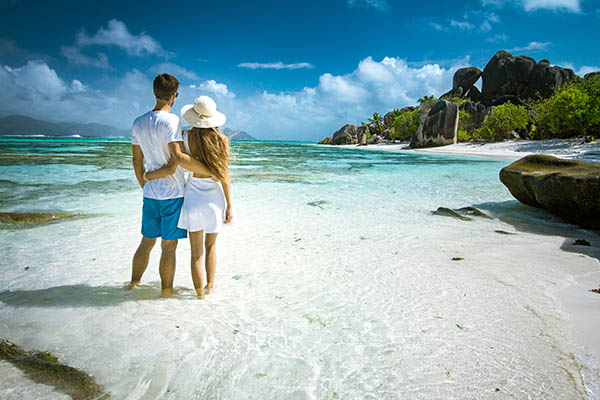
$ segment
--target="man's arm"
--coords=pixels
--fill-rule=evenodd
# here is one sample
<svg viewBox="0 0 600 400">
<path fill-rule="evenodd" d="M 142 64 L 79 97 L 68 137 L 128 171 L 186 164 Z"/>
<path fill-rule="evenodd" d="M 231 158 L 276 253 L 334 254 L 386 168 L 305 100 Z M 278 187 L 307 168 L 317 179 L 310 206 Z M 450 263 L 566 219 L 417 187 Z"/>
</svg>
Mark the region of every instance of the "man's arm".
<svg viewBox="0 0 600 400">
<path fill-rule="evenodd" d="M 143 176 L 145 171 L 144 160 L 143 153 L 140 146 L 132 144 L 132 162 L 136 178 L 141 188 L 143 188 L 146 182 Z"/>
<path fill-rule="evenodd" d="M 168 163 L 160 168 L 156 170 L 146 173 L 146 179 L 149 180 L 162 178 L 173 174 L 176 170 L 178 164 L 175 156 L 171 156 Z"/>
<path fill-rule="evenodd" d="M 174 157 L 181 166 L 187 170 L 200 175 L 206 175 L 210 176 L 214 174 L 202 163 L 185 152 L 183 142 L 176 141 L 178 142 L 171 142 L 168 144 L 171 157 Z"/>
</svg>

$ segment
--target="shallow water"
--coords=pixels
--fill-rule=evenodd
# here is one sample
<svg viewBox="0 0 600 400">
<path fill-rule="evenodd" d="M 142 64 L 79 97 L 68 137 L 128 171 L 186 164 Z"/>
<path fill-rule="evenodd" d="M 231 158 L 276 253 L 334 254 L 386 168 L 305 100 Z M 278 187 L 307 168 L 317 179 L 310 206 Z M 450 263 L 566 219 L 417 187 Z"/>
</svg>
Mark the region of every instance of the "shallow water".
<svg viewBox="0 0 600 400">
<path fill-rule="evenodd" d="M 189 292 L 175 299 L 159 300 L 158 247 L 154 250 L 142 288 L 128 293 L 120 288 L 129 277 L 131 258 L 140 237 L 141 195 L 130 166 L 130 144 L 121 140 L 62 138 L 4 138 L 0 140 L 0 211 L 65 211 L 86 214 L 84 218 L 22 229 L 3 225 L 0 240 L 0 336 L 29 349 L 50 350 L 65 363 L 87 371 L 116 398 L 138 399 L 265 399 L 528 398 L 598 398 L 600 378 L 593 355 L 569 337 L 570 317 L 555 296 L 556 291 L 573 283 L 574 276 L 600 270 L 597 257 L 561 249 L 568 238 L 586 238 L 597 247 L 599 235 L 572 226 L 514 201 L 497 177 L 500 170 L 509 161 L 410 152 L 385 152 L 281 142 L 232 142 L 232 168 L 235 223 L 219 234 L 216 291 L 200 302 Z M 476 206 L 495 218 L 462 221 L 430 214 L 439 207 Z M 0 384 L 0 394 L 23 393 L 20 398 L 35 398 L 48 387 L 29 385 L 13 374 L 9 384 Z M 179 242 L 176 284 L 191 289 L 188 241 Z M 517 235 L 500 235 L 495 230 L 509 231 Z"/>
</svg>

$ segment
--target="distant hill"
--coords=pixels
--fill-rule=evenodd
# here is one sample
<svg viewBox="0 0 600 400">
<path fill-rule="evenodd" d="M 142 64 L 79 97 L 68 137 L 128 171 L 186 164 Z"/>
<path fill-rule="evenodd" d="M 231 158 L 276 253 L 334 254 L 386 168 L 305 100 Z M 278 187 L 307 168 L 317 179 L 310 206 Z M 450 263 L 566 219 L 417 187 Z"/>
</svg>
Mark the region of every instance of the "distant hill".
<svg viewBox="0 0 600 400">
<path fill-rule="evenodd" d="M 82 124 L 74 123 L 53 123 L 32 118 L 20 115 L 12 115 L 0 119 L 0 135 L 35 135 L 64 136 L 79 135 L 83 137 L 126 137 L 130 135 L 129 131 L 106 125 L 95 123 Z"/>
<path fill-rule="evenodd" d="M 0 118 L 0 135 L 36 135 L 59 136 L 67 136 L 78 135 L 84 137 L 130 137 L 130 131 L 116 128 L 111 126 L 94 123 L 83 124 L 73 123 L 54 123 L 40 120 L 20 115 L 13 115 Z M 245 132 L 241 131 L 235 131 L 225 127 L 222 132 L 232 140 L 258 140 Z"/>
<path fill-rule="evenodd" d="M 231 140 L 244 140 L 253 141 L 258 140 L 247 133 L 242 131 L 234 131 L 228 128 L 224 128 L 223 133 Z"/>
</svg>

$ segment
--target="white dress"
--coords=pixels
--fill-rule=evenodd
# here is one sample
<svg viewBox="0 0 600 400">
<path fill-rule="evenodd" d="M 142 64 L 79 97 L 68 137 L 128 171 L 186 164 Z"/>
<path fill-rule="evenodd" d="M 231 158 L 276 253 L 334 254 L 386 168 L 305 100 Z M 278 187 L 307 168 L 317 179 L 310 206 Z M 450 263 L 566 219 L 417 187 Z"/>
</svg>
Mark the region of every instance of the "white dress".
<svg viewBox="0 0 600 400">
<path fill-rule="evenodd" d="M 197 178 L 190 175 L 185 185 L 184 200 L 178 223 L 178 227 L 193 232 L 203 230 L 207 233 L 218 233 L 223 225 L 224 215 L 226 207 L 226 201 L 221 183 L 216 181 L 211 178 Z M 188 142 L 188 133 L 186 130 L 183 135 L 184 144 L 187 152 L 191 154 Z"/>
</svg>

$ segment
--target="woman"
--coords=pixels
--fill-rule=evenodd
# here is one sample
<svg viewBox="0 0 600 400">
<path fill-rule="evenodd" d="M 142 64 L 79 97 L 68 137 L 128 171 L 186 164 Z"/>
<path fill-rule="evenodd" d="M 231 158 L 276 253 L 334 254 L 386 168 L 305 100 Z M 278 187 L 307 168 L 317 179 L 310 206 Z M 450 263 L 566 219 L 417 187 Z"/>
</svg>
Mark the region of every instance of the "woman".
<svg viewBox="0 0 600 400">
<path fill-rule="evenodd" d="M 191 248 L 191 269 L 193 282 L 198 298 L 202 298 L 213 290 L 216 267 L 216 238 L 223 223 L 230 223 L 232 219 L 232 209 L 230 197 L 230 178 L 228 170 L 229 156 L 229 146 L 227 137 L 223 135 L 220 128 L 226 121 L 225 115 L 217 111 L 215 102 L 209 96 L 202 96 L 194 100 L 194 104 L 182 107 L 181 113 L 185 121 L 191 125 L 191 129 L 183 132 L 183 139 L 186 151 L 205 165 L 211 171 L 212 175 L 193 174 L 188 180 L 185 187 L 184 201 L 177 227 L 188 230 Z M 146 173 L 145 178 L 149 180 L 165 177 L 175 172 L 178 163 L 172 158 L 167 165 L 158 170 Z M 206 286 L 203 290 L 202 261 L 205 249 Z"/>
</svg>

